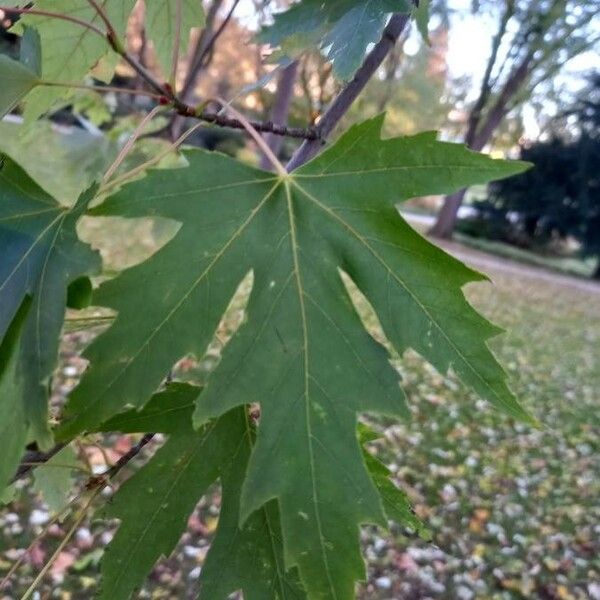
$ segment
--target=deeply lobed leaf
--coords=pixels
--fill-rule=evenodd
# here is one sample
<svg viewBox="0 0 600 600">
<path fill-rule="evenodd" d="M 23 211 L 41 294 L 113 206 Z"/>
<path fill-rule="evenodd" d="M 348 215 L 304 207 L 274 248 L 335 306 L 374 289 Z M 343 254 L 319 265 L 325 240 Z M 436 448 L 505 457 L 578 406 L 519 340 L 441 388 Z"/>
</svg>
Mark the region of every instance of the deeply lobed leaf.
<svg viewBox="0 0 600 600">
<path fill-rule="evenodd" d="M 242 523 L 275 498 L 279 503 L 286 569 L 298 568 L 309 598 L 352 599 L 355 581 L 365 575 L 358 543 L 358 528 L 363 522 L 386 524 L 380 493 L 366 469 L 356 432 L 356 416 L 367 411 L 399 416 L 407 413 L 397 376 L 384 349 L 364 330 L 338 273 L 345 270 L 373 305 L 389 339 L 400 353 L 412 347 L 444 374 L 450 367 L 483 397 L 515 417 L 529 419 L 506 385 L 506 377 L 485 343 L 499 331 L 467 304 L 460 287 L 483 278 L 420 237 L 399 216 L 393 204 L 414 196 L 444 193 L 521 171 L 526 165 L 493 160 L 457 145 L 437 142 L 433 133 L 381 141 L 381 117 L 353 127 L 330 150 L 288 177 L 276 177 L 217 154 L 199 151 L 186 153 L 191 167 L 175 172 L 157 172 L 126 187 L 95 210 L 94 214 L 130 217 L 162 216 L 182 223 L 176 238 L 145 262 L 100 287 L 95 302 L 118 311 L 116 323 L 85 352 L 92 365 L 69 401 L 61 434 L 66 439 L 97 424 L 127 406 L 144 406 L 173 363 L 188 353 L 203 354 L 238 283 L 250 269 L 255 272 L 247 322 L 225 349 L 223 360 L 198 399 L 194 420 L 202 428 L 239 406 L 254 402 L 261 404 L 261 423 L 241 493 L 240 510 Z"/>
<path fill-rule="evenodd" d="M 0 169 L 0 247 L 2 254 L 0 265 L 0 344 L 4 345 L 9 337 L 8 332 L 19 312 L 24 310 L 15 349 L 11 354 L 11 368 L 0 363 L 0 410 L 6 411 L 2 424 L 15 432 L 15 437 L 20 439 L 22 453 L 25 437 L 37 441 L 43 448 L 52 443 L 47 422 L 47 392 L 49 379 L 56 365 L 59 339 L 64 317 L 68 286 L 72 282 L 96 272 L 101 268 L 99 255 L 77 239 L 76 224 L 94 194 L 94 188 L 84 193 L 73 208 L 64 208 L 29 178 L 27 174 L 10 159 L 5 158 Z M 14 471 L 18 457 L 4 455 L 2 461 L 7 472 Z M 0 480 L 0 488 L 6 481 Z M 5 408 L 10 404 L 11 410 Z"/>
</svg>

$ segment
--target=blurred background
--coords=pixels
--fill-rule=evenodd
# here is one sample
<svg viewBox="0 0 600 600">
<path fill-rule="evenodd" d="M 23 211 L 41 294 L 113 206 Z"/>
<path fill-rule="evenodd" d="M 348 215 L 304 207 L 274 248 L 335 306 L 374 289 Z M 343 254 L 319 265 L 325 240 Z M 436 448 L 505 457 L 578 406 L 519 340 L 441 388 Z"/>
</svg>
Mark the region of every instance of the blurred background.
<svg viewBox="0 0 600 600">
<path fill-rule="evenodd" d="M 431 541 L 416 539 L 399 530 L 364 529 L 363 538 L 370 575 L 360 597 L 379 600 L 442 598 L 600 600 L 600 3 L 563 0 L 431 0 L 428 37 L 410 27 L 338 129 L 384 111 L 386 137 L 436 129 L 442 137 L 494 155 L 530 161 L 533 169 L 507 180 L 445 197 L 406 199 L 397 207 L 411 225 L 457 257 L 489 275 L 492 283 L 470 285 L 465 293 L 481 312 L 508 331 L 492 342 L 519 398 L 544 425 L 539 431 L 511 421 L 476 398 L 451 375 L 442 377 L 412 353 L 395 359 L 414 415 L 407 423 L 374 422 L 383 438 L 371 448 L 390 464 L 397 484 L 404 488 L 431 534 Z M 267 47 L 256 42 L 256 33 L 290 2 L 254 0 L 205 0 L 206 26 L 193 31 L 186 56 L 178 65 L 178 87 L 190 103 L 217 95 L 230 100 L 249 117 L 303 127 L 317 122 L 344 82 L 335 78 L 331 66 L 319 51 L 302 52 L 285 68 L 277 67 Z M 141 95 L 80 91 L 56 105 L 44 119 L 30 123 L 18 110 L 0 122 L 0 151 L 18 161 L 36 181 L 63 203 L 70 203 L 111 164 L 136 126 L 154 105 Z M 35 480 L 23 479 L 0 510 L 0 577 L 31 543 L 22 568 L 0 594 L 1 599 L 18 598 L 59 543 L 65 529 L 58 520 L 43 539 L 36 537 L 67 498 L 78 476 L 68 471 L 60 480 L 39 468 Z M 139 598 L 196 598 L 196 582 L 218 518 L 219 490 L 197 506 L 177 551 L 157 566 Z M 87 521 L 54 563 L 37 598 L 92 598 L 98 583 L 98 563 L 116 525 L 100 521 Z M 83 220 L 79 234 L 102 251 L 108 275 L 142 260 L 171 238 L 177 226 L 163 221 Z M 86 366 L 78 353 L 103 327 L 82 329 L 68 319 L 52 401 L 59 406 Z M 162 153 L 190 124 L 180 117 L 154 119 L 123 166 L 124 172 Z M 176 376 L 202 382 L 219 359 L 221 346 L 243 319 L 244 289 L 234 302 L 206 356 L 186 359 L 177 366 Z M 258 166 L 262 158 L 244 133 L 207 126 L 190 135 L 186 143 L 227 153 Z M 144 3 L 139 1 L 128 27 L 128 45 L 144 65 L 159 74 L 160 65 L 144 30 Z M 112 436 L 84 449 L 90 464 L 100 470 L 132 446 L 131 436 Z M 18 16 L 0 9 L 0 52 L 18 56 L 20 39 L 9 30 Z M 112 85 L 140 90 L 142 82 L 124 65 L 119 65 Z M 285 138 L 274 146 L 284 160 L 291 156 L 298 142 Z M 162 166 L 177 166 L 179 159 L 173 152 L 164 156 Z M 368 326 L 378 335 L 376 322 L 366 313 Z M 101 86 L 102 63 L 93 74 Z"/>
</svg>

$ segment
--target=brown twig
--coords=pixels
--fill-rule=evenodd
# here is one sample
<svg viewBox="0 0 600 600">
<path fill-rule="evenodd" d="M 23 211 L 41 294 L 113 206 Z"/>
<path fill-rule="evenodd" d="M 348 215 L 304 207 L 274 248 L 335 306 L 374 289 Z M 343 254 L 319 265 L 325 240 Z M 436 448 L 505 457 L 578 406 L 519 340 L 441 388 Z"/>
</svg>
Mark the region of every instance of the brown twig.
<svg viewBox="0 0 600 600">
<path fill-rule="evenodd" d="M 107 28 L 107 32 L 114 32 L 114 28 L 107 14 L 101 6 L 94 0 L 88 0 L 88 2 L 96 12 Z"/>
<path fill-rule="evenodd" d="M 120 457 L 118 461 L 111 467 L 108 470 L 103 476 L 110 480 L 138 455 L 144 447 L 152 441 L 156 434 L 154 433 L 145 433 L 138 443 L 133 446 L 127 453 Z"/>
<path fill-rule="evenodd" d="M 175 97 L 170 87 L 161 82 L 156 78 L 152 74 L 149 70 L 140 63 L 120 45 L 120 41 L 115 43 L 114 38 L 106 37 L 111 46 L 131 67 L 146 83 L 160 95 L 167 100 L 173 102 Z"/>
<path fill-rule="evenodd" d="M 182 116 L 193 118 L 223 127 L 245 130 L 247 126 L 239 119 L 226 117 L 216 112 L 205 110 L 199 112 L 176 95 L 171 86 L 162 83 L 133 57 L 127 51 L 118 40 L 112 26 L 107 26 L 107 39 L 113 50 L 119 54 L 136 72 L 143 79 L 155 90 L 162 95 L 164 100 L 172 105 L 175 111 Z M 270 122 L 248 121 L 253 129 L 260 132 L 308 140 L 319 140 L 318 134 L 314 131 L 309 129 L 287 127 Z M 219 37 L 231 15 L 231 10 L 229 15 L 214 34 L 210 44 Z M 94 0 L 87 0 L 94 6 L 98 6 Z"/>
<path fill-rule="evenodd" d="M 0 6 L 0 10 L 5 13 L 12 13 L 22 15 L 31 15 L 58 19 L 70 22 L 76 24 L 92 31 L 100 36 L 105 37 L 105 33 L 100 29 L 91 23 L 68 15 L 30 8 L 24 8 Z"/>
<path fill-rule="evenodd" d="M 196 119 L 222 127 L 232 128 L 241 130 L 246 129 L 242 121 L 236 118 L 228 118 L 218 113 L 207 110 L 198 111 L 192 106 L 186 103 L 178 97 L 170 86 L 162 83 L 123 48 L 121 44 L 109 33 L 107 38 L 112 47 L 152 88 L 162 94 L 164 103 L 170 103 L 179 115 Z M 253 128 L 260 132 L 309 140 L 319 140 L 318 133 L 310 129 L 294 128 L 278 125 L 269 121 L 265 122 L 249 121 Z"/>
<path fill-rule="evenodd" d="M 68 443 L 59 443 L 47 452 L 30 451 L 25 454 L 24 458 L 12 479 L 11 483 L 23 478 L 29 474 L 35 468 L 43 465 L 47 462 L 65 447 Z M 136 445 L 134 446 L 104 473 L 99 476 L 103 479 L 110 479 L 116 475 L 123 467 L 137 456 L 141 451 L 154 437 L 155 433 L 146 433 Z M 86 484 L 86 487 L 90 487 L 96 477 L 91 477 Z"/>
<path fill-rule="evenodd" d="M 179 65 L 179 57 L 181 41 L 182 25 L 182 0 L 177 0 L 176 4 L 175 25 L 175 38 L 173 41 L 173 46 L 171 64 L 170 84 L 172 89 L 176 89 L 178 65 Z"/>
<path fill-rule="evenodd" d="M 201 72 L 211 60 L 212 53 L 205 55 L 206 49 L 214 43 L 214 35 L 213 26 L 217 15 L 224 0 L 213 0 L 208 8 L 205 12 L 205 24 L 195 41 L 192 50 L 189 54 L 189 61 L 187 70 L 179 94 L 181 99 L 185 102 L 191 101 L 193 95 L 192 93 L 197 82 Z M 184 126 L 184 118 L 175 112 L 165 130 L 169 132 L 169 137 L 173 140 L 179 136 Z"/>
<path fill-rule="evenodd" d="M 313 128 L 303 128 L 291 127 L 274 123 L 271 121 L 258 121 L 248 120 L 255 130 L 264 133 L 268 133 L 276 135 L 308 140 L 319 140 L 319 133 Z M 205 110 L 194 117 L 199 119 L 222 127 L 237 129 L 244 129 L 244 125 L 238 119 L 227 117 L 219 113 Z"/>
<path fill-rule="evenodd" d="M 190 53 L 190 62 L 182 87 L 180 94 L 182 99 L 185 101 L 190 101 L 191 92 L 196 84 L 199 73 L 203 67 L 200 61 L 208 45 L 212 43 L 213 35 L 213 26 L 218 12 L 224 0 L 213 0 L 206 12 L 205 21 L 205 25 L 195 41 L 193 49 Z"/>
</svg>

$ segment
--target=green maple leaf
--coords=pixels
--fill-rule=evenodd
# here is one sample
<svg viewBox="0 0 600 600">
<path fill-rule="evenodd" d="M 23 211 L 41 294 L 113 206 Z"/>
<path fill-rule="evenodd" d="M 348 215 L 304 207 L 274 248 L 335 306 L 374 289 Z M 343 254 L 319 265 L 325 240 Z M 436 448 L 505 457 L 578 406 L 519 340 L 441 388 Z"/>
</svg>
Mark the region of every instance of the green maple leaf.
<svg viewBox="0 0 600 600">
<path fill-rule="evenodd" d="M 41 58 L 39 37 L 35 31 L 26 27 L 21 43 L 20 61 L 13 60 L 5 55 L 0 55 L 0 80 L 2 84 L 0 88 L 0 120 L 7 114 L 39 83 L 41 70 L 40 63 Z"/>
<path fill-rule="evenodd" d="M 325 2 L 318 0 L 304 0 L 295 4 L 286 11 L 276 14 L 272 24 L 262 29 L 257 38 L 259 42 L 281 47 L 284 53 L 293 55 L 315 46 L 323 50 L 327 59 L 332 62 L 335 76 L 344 80 L 349 79 L 361 64 L 368 46 L 380 39 L 389 15 L 394 12 L 410 13 L 411 5 L 403 0 L 336 0 Z"/>
<path fill-rule="evenodd" d="M 187 525 L 188 517 L 207 488 L 221 476 L 223 485 L 221 512 L 217 532 L 202 570 L 201 597 L 212 600 L 226 600 L 232 592 L 243 590 L 246 600 L 301 600 L 304 596 L 295 573 L 285 573 L 277 508 L 275 503 L 261 509 L 249 518 L 243 528 L 239 528 L 239 496 L 253 440 L 253 433 L 243 408 L 234 410 L 198 431 L 193 431 L 191 418 L 195 401 L 201 389 L 185 384 L 173 383 L 163 392 L 155 395 L 142 412 L 132 411 L 113 418 L 101 427 L 102 431 L 120 430 L 124 432 L 159 431 L 169 433 L 169 439 L 148 464 L 122 486 L 104 513 L 105 518 L 118 518 L 122 524 L 102 559 L 103 580 L 100 597 L 112 600 L 127 599 L 141 584 L 158 558 L 170 555 Z"/>
<path fill-rule="evenodd" d="M 14 408 L 7 412 L 2 424 L 14 430 L 15 436 L 23 442 L 23 436 L 15 432 L 29 431 L 29 438 L 37 441 L 43 447 L 51 443 L 47 422 L 47 393 L 48 383 L 57 361 L 58 341 L 63 322 L 69 284 L 78 284 L 70 289 L 77 297 L 81 291 L 85 295 L 90 293 L 89 281 L 83 278 L 98 271 L 100 267 L 99 255 L 77 239 L 75 226 L 93 196 L 94 189 L 84 193 L 73 208 L 62 206 L 30 179 L 28 175 L 10 159 L 4 158 L 0 173 L 0 247 L 2 258 L 0 262 L 0 343 L 4 344 L 9 328 L 27 299 L 28 308 L 23 320 L 10 374 L 0 364 L 0 411 L 10 404 Z M 17 465 L 3 454 L 3 460 L 13 468 Z M 72 294 L 72 301 L 81 303 L 81 297 L 75 299 Z"/>
<path fill-rule="evenodd" d="M 458 145 L 438 142 L 433 133 L 381 141 L 381 116 L 351 128 L 334 146 L 293 174 L 284 177 L 262 172 L 215 153 L 188 152 L 189 168 L 175 172 L 157 172 L 124 188 L 92 212 L 96 214 L 132 217 L 161 216 L 182 223 L 174 239 L 144 263 L 129 270 L 101 287 L 94 302 L 118 311 L 117 322 L 84 353 L 93 365 L 69 400 L 61 436 L 66 439 L 130 405 L 139 407 L 146 402 L 174 362 L 188 353 L 202 355 L 241 279 L 252 269 L 255 280 L 244 325 L 225 349 L 222 361 L 199 398 L 194 417 L 197 427 L 244 403 L 261 403 L 261 423 L 241 496 L 241 521 L 276 497 L 280 508 L 287 569 L 297 567 L 310 598 L 352 599 L 355 581 L 365 576 L 358 543 L 358 527 L 364 522 L 387 525 L 380 497 L 367 472 L 356 434 L 356 414 L 370 412 L 402 417 L 407 412 L 396 374 L 385 351 L 364 329 L 338 272 L 345 271 L 375 308 L 388 338 L 400 354 L 412 347 L 443 373 L 451 369 L 481 396 L 514 417 L 531 420 L 507 387 L 505 374 L 485 343 L 500 331 L 469 306 L 460 287 L 485 278 L 423 239 L 396 213 L 395 202 L 417 196 L 440 194 L 523 171 L 525 164 L 493 160 Z"/>
<path fill-rule="evenodd" d="M 110 48 L 106 40 L 93 31 L 74 23 L 59 19 L 34 15 L 25 15 L 17 25 L 17 32 L 25 24 L 37 29 L 42 41 L 41 76 L 44 81 L 70 83 L 79 83 L 100 60 L 106 57 L 111 57 L 111 64 L 107 71 L 107 76 L 110 81 L 119 58 Z M 92 24 L 102 30 L 106 28 L 95 10 L 87 1 L 77 0 L 40 0 L 35 3 L 35 8 L 74 17 Z M 27 120 L 34 120 L 47 110 L 60 98 L 72 95 L 73 91 L 68 89 L 46 87 L 42 89 L 36 89 L 28 94 L 24 113 Z M 136 0 L 99 0 L 99 4 L 105 11 L 119 37 L 124 36 L 128 18 Z"/>
<path fill-rule="evenodd" d="M 181 54 L 185 53 L 188 47 L 190 29 L 201 27 L 204 23 L 204 13 L 201 2 L 197 0 L 153 0 L 146 4 L 145 26 L 147 35 L 152 41 L 157 59 L 164 74 L 169 75 L 171 71 L 174 49 L 176 41 L 178 2 L 181 2 L 181 26 L 177 46 Z"/>
</svg>

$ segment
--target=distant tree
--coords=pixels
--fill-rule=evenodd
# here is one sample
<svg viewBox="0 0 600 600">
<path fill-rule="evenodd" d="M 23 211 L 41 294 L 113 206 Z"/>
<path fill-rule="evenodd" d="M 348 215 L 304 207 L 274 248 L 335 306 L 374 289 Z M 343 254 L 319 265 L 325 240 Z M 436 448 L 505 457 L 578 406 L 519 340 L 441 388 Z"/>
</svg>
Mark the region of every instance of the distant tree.
<svg viewBox="0 0 600 600">
<path fill-rule="evenodd" d="M 586 134 L 591 137 L 598 138 L 600 135 L 600 71 L 595 71 L 588 78 L 588 83 L 581 91 L 576 94 L 572 106 L 560 114 L 555 120 L 555 124 L 562 124 L 565 132 L 573 131 L 577 134 Z"/>
<path fill-rule="evenodd" d="M 473 9 L 493 15 L 497 20 L 497 30 L 492 40 L 489 56 L 478 96 L 469 110 L 464 137 L 464 142 L 474 150 L 480 150 L 490 142 L 506 116 L 519 107 L 530 98 L 535 90 L 546 89 L 568 61 L 593 47 L 600 38 L 597 27 L 598 19 L 598 2 L 583 3 L 573 0 L 503 0 L 499 2 L 480 1 L 473 3 Z M 466 190 L 462 190 L 447 197 L 431 232 L 434 236 L 445 238 L 451 237 Z"/>
<path fill-rule="evenodd" d="M 547 141 L 540 142 L 521 149 L 521 158 L 534 164 L 535 168 L 519 176 L 494 184 L 490 188 L 490 201 L 483 207 L 488 223 L 494 221 L 497 225 L 489 228 L 498 230 L 498 219 L 507 224 L 510 213 L 513 233 L 516 228 L 521 238 L 536 243 L 544 243 L 551 239 L 572 237 L 579 241 L 584 256 L 597 256 L 599 260 L 594 276 L 600 279 L 600 128 L 600 72 L 590 77 L 590 84 L 583 91 L 573 107 L 561 115 L 565 120 L 570 121 L 569 128 L 558 122 L 559 132 Z"/>
<path fill-rule="evenodd" d="M 424 43 L 414 55 L 406 55 L 401 45 L 389 55 L 378 77 L 371 80 L 363 95 L 347 118 L 355 118 L 359 115 L 374 115 L 386 110 L 386 130 L 389 135 L 410 134 L 429 128 L 441 128 L 446 124 L 448 114 L 454 106 L 456 99 L 447 85 L 447 70 L 448 30 L 445 23 L 429 32 L 429 45 Z"/>
</svg>

